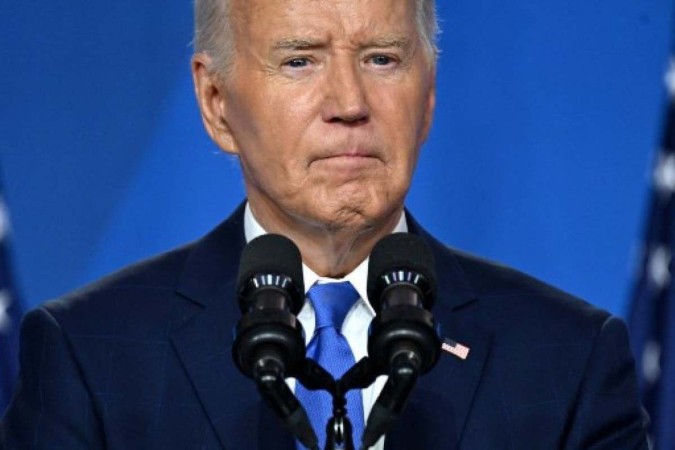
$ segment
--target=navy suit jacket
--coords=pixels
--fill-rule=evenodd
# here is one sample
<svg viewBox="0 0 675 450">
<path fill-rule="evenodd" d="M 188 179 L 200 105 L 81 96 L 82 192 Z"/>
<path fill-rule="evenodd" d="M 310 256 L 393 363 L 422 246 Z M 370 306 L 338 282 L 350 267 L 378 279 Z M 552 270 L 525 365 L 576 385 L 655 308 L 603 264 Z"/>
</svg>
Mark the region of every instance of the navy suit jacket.
<svg viewBox="0 0 675 450">
<path fill-rule="evenodd" d="M 293 449 L 293 441 L 260 399 L 253 383 L 238 372 L 231 358 L 232 330 L 240 315 L 234 293 L 240 254 L 245 243 L 242 206 L 233 215 L 201 240 L 131 267 L 29 313 L 23 322 L 20 355 L 21 371 L 15 394 L 0 426 L 0 442 L 5 449 L 191 449 L 264 450 Z M 436 258 L 439 287 L 434 313 L 444 335 L 470 348 L 466 361 L 444 352 L 434 370 L 420 379 L 401 418 L 386 437 L 385 449 L 628 449 L 647 448 L 632 359 L 623 323 L 609 314 L 516 271 L 446 248 L 409 218 L 409 231 L 427 239 Z"/>
</svg>

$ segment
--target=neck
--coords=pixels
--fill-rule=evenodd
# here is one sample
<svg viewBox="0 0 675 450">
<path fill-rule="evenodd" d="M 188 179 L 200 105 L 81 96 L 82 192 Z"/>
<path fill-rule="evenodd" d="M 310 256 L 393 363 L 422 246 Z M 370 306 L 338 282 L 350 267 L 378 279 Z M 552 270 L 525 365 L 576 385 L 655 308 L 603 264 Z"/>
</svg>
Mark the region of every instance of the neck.
<svg viewBox="0 0 675 450">
<path fill-rule="evenodd" d="M 332 223 L 324 224 L 296 218 L 283 214 L 276 214 L 271 210 L 259 204 L 255 204 L 249 199 L 251 210 L 258 223 L 268 232 L 281 234 L 291 239 L 298 247 L 301 253 L 303 262 L 319 276 L 333 278 L 341 278 L 353 271 L 360 263 L 368 257 L 375 244 L 383 237 L 389 234 L 394 230 L 400 219 L 403 210 L 402 206 L 394 209 L 384 217 L 373 220 L 358 221 L 356 225 L 337 227 Z"/>
</svg>

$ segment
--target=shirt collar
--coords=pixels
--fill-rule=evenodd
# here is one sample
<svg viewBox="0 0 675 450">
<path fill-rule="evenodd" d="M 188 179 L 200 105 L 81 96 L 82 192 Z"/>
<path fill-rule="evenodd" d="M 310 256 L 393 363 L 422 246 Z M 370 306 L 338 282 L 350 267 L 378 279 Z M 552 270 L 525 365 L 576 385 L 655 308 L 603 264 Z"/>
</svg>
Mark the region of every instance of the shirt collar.
<svg viewBox="0 0 675 450">
<path fill-rule="evenodd" d="M 369 258 L 366 258 L 351 272 L 341 279 L 336 279 L 321 277 L 303 263 L 303 272 L 305 292 L 316 283 L 321 283 L 347 281 L 351 283 L 359 294 L 362 299 L 367 300 L 367 287 L 368 266 Z M 244 217 L 244 230 L 247 243 L 259 236 L 263 235 L 267 233 L 255 218 L 248 203 L 247 202 Z M 403 211 L 397 224 L 392 233 L 408 231 L 405 214 Z M 374 312 L 368 301 L 366 302 L 374 315 Z"/>
</svg>

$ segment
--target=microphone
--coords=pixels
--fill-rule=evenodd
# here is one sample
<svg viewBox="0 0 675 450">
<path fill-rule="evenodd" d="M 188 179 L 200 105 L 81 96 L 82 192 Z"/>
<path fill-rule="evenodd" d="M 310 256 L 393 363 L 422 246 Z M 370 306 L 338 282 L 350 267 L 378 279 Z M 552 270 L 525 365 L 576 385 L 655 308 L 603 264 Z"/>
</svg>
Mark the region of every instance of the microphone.
<svg viewBox="0 0 675 450">
<path fill-rule="evenodd" d="M 431 312 L 436 293 L 435 263 L 431 250 L 422 238 L 408 233 L 395 233 L 385 237 L 376 244 L 370 256 L 368 275 L 368 297 L 377 314 L 371 323 L 368 345 L 368 352 L 377 373 L 390 375 L 388 380 L 374 405 L 368 418 L 361 445 L 362 449 L 371 447 L 388 431 L 403 410 L 418 377 L 432 369 L 439 358 L 441 343 Z"/>
<path fill-rule="evenodd" d="M 260 395 L 279 417 L 290 431 L 302 444 L 311 449 L 319 449 L 318 440 L 304 409 L 285 382 L 285 378 L 301 375 L 306 371 L 304 331 L 296 316 L 304 303 L 304 290 L 301 255 L 296 245 L 289 239 L 280 235 L 267 234 L 252 240 L 242 251 L 237 284 L 237 296 L 243 316 L 235 326 L 235 338 L 232 350 L 234 362 L 242 373 L 255 381 Z"/>
</svg>

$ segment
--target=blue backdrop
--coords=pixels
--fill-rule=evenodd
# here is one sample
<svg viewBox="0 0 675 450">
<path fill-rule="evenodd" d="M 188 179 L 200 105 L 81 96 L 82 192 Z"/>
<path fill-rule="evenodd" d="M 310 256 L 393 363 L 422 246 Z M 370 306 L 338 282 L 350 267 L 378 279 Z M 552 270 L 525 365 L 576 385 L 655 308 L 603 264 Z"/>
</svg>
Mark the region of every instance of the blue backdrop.
<svg viewBox="0 0 675 450">
<path fill-rule="evenodd" d="M 621 315 L 625 310 L 647 198 L 648 182 L 666 99 L 662 79 L 666 67 L 674 2 L 647 0 L 556 0 L 536 1 L 437 0 L 442 23 L 438 108 L 431 137 L 423 152 L 408 204 L 414 214 L 446 243 L 513 265 Z M 218 152 L 203 131 L 192 93 L 189 64 L 192 22 L 191 3 L 185 0 L 93 2 L 81 0 L 53 0 L 49 2 L 1 2 L 0 7 L 0 119 L 0 160 L 14 229 L 13 250 L 18 284 L 29 307 L 61 294 L 129 262 L 200 236 L 222 219 L 244 196 L 237 161 Z"/>
</svg>

